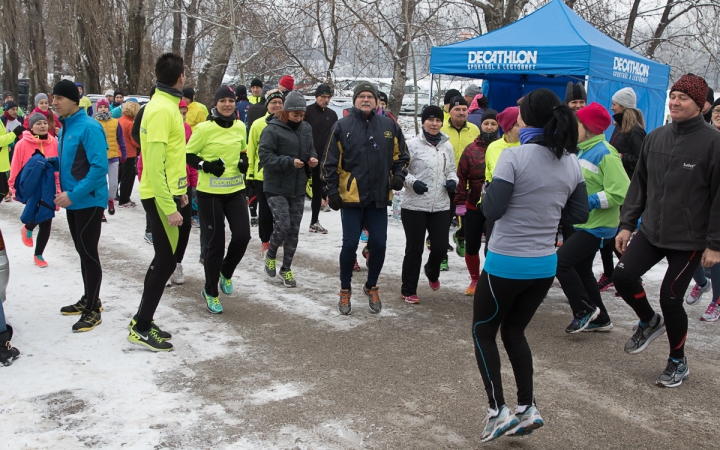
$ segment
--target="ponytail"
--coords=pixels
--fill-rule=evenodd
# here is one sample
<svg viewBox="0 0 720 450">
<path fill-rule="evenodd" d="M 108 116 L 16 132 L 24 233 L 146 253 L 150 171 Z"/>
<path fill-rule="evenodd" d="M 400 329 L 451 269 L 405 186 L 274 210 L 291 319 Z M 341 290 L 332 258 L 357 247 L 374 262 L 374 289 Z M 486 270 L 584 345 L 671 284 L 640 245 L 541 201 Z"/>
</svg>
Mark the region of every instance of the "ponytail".
<svg viewBox="0 0 720 450">
<path fill-rule="evenodd" d="M 573 154 L 577 153 L 578 133 L 578 124 L 576 114 L 564 103 L 554 107 L 552 116 L 548 122 L 543 127 L 544 132 L 545 144 L 552 153 L 560 160 L 565 152 Z"/>
</svg>

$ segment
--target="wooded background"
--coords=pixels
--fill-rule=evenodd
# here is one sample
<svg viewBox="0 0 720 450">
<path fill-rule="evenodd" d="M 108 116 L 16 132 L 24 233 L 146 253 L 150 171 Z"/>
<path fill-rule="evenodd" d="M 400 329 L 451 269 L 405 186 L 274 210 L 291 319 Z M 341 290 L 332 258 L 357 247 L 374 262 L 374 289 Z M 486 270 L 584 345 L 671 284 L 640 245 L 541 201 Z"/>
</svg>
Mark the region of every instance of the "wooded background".
<svg viewBox="0 0 720 450">
<path fill-rule="evenodd" d="M 305 79 L 307 83 L 332 82 L 338 77 L 391 77 L 390 110 L 396 113 L 400 109 L 405 83 L 428 74 L 430 48 L 492 31 L 510 23 L 542 6 L 546 1 L 520 0 L 279 0 L 275 2 L 245 0 L 0 0 L 1 21 L 2 87 L 17 94 L 17 79 L 20 74 L 31 79 L 31 93 L 50 92 L 52 84 L 68 74 L 84 84 L 86 93 L 102 93 L 107 89 L 119 89 L 128 94 L 147 94 L 154 81 L 154 61 L 161 52 L 174 51 L 185 58 L 187 84 L 197 88 L 199 101 L 207 104 L 227 73 L 237 84 L 246 84 L 254 77 L 276 81 L 281 75 L 292 74 L 298 83 Z M 594 26 L 643 55 L 671 65 L 673 80 L 688 70 L 706 78 L 711 87 L 718 87 L 720 62 L 720 0 L 565 0 L 568 5 Z"/>
</svg>

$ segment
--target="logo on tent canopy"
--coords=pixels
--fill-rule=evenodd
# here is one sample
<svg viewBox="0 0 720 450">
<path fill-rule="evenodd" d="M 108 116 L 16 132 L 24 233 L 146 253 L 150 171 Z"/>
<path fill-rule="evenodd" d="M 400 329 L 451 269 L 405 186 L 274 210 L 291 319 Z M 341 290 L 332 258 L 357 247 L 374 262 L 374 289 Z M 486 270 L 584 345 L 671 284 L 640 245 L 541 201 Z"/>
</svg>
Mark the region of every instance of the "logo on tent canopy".
<svg viewBox="0 0 720 450">
<path fill-rule="evenodd" d="M 614 57 L 613 70 L 613 77 L 620 78 L 644 83 L 648 83 L 650 67 L 649 65 L 628 59 L 619 57 Z"/>
<path fill-rule="evenodd" d="M 468 70 L 535 70 L 537 63 L 537 51 L 521 50 L 509 50 L 481 51 L 468 51 Z"/>
</svg>

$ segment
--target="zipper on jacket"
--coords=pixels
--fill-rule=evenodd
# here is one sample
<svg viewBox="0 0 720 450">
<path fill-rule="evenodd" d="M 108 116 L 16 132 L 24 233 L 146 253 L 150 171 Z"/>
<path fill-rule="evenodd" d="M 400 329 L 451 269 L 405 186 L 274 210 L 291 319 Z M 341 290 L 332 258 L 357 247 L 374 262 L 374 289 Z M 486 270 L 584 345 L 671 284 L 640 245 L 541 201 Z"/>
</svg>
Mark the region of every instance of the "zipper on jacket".
<svg viewBox="0 0 720 450">
<path fill-rule="evenodd" d="M 660 205 L 664 204 L 663 203 L 667 187 L 667 177 L 670 170 L 673 155 L 678 141 L 683 135 L 678 135 L 675 140 L 673 146 L 669 155 L 669 160 L 667 168 L 663 176 L 663 193 L 660 200 Z M 658 242 L 660 241 L 660 231 L 662 219 L 662 214 L 663 210 L 661 206 L 660 208 L 658 222 L 656 230 Z"/>
</svg>

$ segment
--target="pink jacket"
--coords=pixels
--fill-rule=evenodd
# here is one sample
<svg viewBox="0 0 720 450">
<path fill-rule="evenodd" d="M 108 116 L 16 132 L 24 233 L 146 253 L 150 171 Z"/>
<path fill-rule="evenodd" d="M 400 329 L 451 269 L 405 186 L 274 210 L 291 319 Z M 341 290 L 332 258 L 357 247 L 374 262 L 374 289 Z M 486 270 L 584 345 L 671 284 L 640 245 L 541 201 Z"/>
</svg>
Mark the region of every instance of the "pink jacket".
<svg viewBox="0 0 720 450">
<path fill-rule="evenodd" d="M 46 158 L 54 157 L 58 157 L 58 142 L 56 138 L 49 133 L 47 139 L 40 139 L 29 131 L 25 131 L 15 146 L 11 166 L 11 175 L 8 182 L 13 196 L 15 192 L 14 184 L 16 180 L 16 176 L 33 155 L 36 150 L 40 150 Z M 55 171 L 57 193 L 61 192 L 59 184 L 59 173 Z"/>
</svg>

